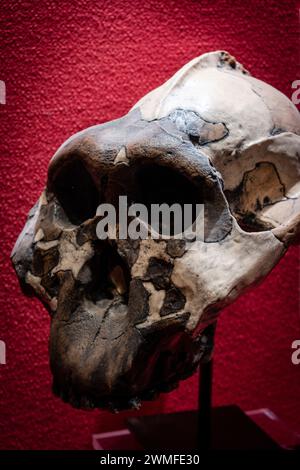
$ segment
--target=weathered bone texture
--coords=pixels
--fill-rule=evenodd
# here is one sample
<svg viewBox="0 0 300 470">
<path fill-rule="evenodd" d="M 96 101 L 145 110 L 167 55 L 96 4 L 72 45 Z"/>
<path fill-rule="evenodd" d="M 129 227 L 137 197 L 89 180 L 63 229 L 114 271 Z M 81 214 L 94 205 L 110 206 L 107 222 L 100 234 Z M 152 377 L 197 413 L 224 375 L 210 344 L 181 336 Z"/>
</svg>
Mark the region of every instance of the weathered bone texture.
<svg viewBox="0 0 300 470">
<path fill-rule="evenodd" d="M 200 363 L 210 357 L 213 345 L 213 333 L 219 311 L 248 288 L 264 278 L 284 254 L 289 244 L 296 241 L 300 224 L 300 117 L 294 105 L 278 91 L 253 77 L 227 52 L 213 52 L 201 56 L 188 63 L 163 85 L 147 95 L 125 116 L 115 121 L 89 128 L 70 138 L 55 154 L 50 164 L 46 188 L 32 210 L 12 253 L 12 261 L 25 292 L 37 295 L 47 307 L 51 316 L 50 355 L 54 392 L 74 406 L 83 408 L 104 407 L 113 410 L 138 406 L 140 400 L 153 398 L 160 392 L 173 389 L 180 380 L 192 374 Z M 205 203 L 205 237 L 194 250 L 187 250 L 185 240 L 98 240 L 96 234 L 96 209 L 100 202 L 116 203 L 118 195 L 127 195 L 129 201 L 146 203 Z"/>
</svg>

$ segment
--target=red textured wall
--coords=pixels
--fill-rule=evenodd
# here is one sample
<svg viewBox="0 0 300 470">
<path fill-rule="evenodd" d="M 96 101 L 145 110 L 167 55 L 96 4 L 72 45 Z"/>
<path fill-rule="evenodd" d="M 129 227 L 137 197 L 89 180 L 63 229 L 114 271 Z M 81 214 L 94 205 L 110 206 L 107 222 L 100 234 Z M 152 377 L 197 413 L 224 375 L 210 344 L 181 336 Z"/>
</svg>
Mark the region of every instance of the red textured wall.
<svg viewBox="0 0 300 470">
<path fill-rule="evenodd" d="M 138 0 L 80 1 L 38 1 L 1 1 L 0 36 L 0 80 L 6 81 L 7 105 L 0 105 L 1 133 L 0 172 L 1 216 L 0 285 L 0 338 L 7 344 L 7 365 L 0 365 L 0 448 L 37 449 L 91 449 L 91 433 L 118 428 L 124 416 L 100 412 L 77 411 L 52 396 L 47 351 L 49 320 L 46 312 L 38 301 L 26 298 L 21 293 L 9 261 L 9 254 L 27 213 L 36 200 L 45 182 L 48 162 L 55 150 L 68 136 L 85 127 L 118 117 L 126 112 L 141 96 L 167 79 L 187 61 L 202 53 L 217 49 L 226 49 L 256 75 L 291 96 L 291 82 L 298 78 L 299 31 L 299 8 L 295 1 L 223 1 L 167 0 L 142 2 Z M 283 418 L 291 426 L 300 431 L 300 367 L 291 363 L 291 342 L 300 337 L 299 292 L 299 249 L 293 247 L 261 286 L 241 298 L 223 313 L 218 325 L 215 361 L 214 402 L 218 404 L 236 403 L 245 409 L 269 407 Z M 184 381 L 177 390 L 143 407 L 142 412 L 152 413 L 195 408 L 197 392 L 197 377 Z"/>
</svg>

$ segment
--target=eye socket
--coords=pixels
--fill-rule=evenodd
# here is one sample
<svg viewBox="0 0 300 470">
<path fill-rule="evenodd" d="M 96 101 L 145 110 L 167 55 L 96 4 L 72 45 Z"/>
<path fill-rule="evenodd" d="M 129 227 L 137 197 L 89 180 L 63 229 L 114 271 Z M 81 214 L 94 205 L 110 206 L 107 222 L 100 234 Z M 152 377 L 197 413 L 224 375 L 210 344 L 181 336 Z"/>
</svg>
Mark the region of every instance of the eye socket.
<svg viewBox="0 0 300 470">
<path fill-rule="evenodd" d="M 75 159 L 65 164 L 66 165 L 58 172 L 53 183 L 53 191 L 65 212 L 69 220 L 76 225 L 80 224 L 86 220 L 95 216 L 97 208 L 99 204 L 99 194 L 91 176 L 81 161 L 77 159 Z"/>
<path fill-rule="evenodd" d="M 136 173 L 135 177 L 137 184 L 137 192 L 136 196 L 138 200 L 135 202 L 142 202 L 150 210 L 151 204 L 166 204 L 170 206 L 178 203 L 183 211 L 185 204 L 190 204 L 192 208 L 192 222 L 195 221 L 197 213 L 195 204 L 203 202 L 203 191 L 200 185 L 197 187 L 183 175 L 176 171 L 168 167 L 153 165 L 147 165 L 140 168 Z M 172 212 L 169 224 L 169 229 L 172 236 L 178 233 L 174 224 L 175 223 Z M 164 229 L 162 224 L 158 229 L 162 233 Z"/>
<path fill-rule="evenodd" d="M 136 197 L 139 199 L 135 202 L 141 202 L 148 207 L 152 204 L 160 204 L 165 203 L 169 205 L 176 203 L 183 207 L 184 204 L 192 204 L 201 203 L 203 200 L 203 194 L 200 186 L 196 187 L 192 182 L 183 175 L 172 169 L 167 167 L 155 165 L 145 165 L 138 169 L 136 172 L 135 178 L 137 183 L 137 192 Z"/>
<path fill-rule="evenodd" d="M 191 217 L 191 222 L 195 222 L 197 215 L 197 204 L 202 204 L 204 199 L 203 191 L 205 186 L 199 182 L 195 183 L 177 170 L 166 166 L 150 163 L 139 163 L 128 167 L 123 167 L 118 168 L 111 174 L 108 182 L 109 192 L 107 193 L 109 202 L 118 207 L 118 196 L 127 196 L 127 201 L 129 206 L 134 203 L 144 205 L 147 210 L 145 223 L 149 223 L 152 212 L 153 205 L 161 205 L 165 204 L 171 208 L 174 204 L 181 206 L 181 212 L 180 219 L 183 223 L 184 205 L 189 204 L 192 210 Z M 173 236 L 182 232 L 182 223 L 175 223 L 174 207 L 170 212 L 168 219 L 163 222 L 161 215 L 158 223 L 159 227 L 155 224 L 155 230 L 158 229 L 159 233 L 169 233 Z M 142 220 L 145 214 L 140 214 Z"/>
<path fill-rule="evenodd" d="M 195 183 L 182 174 L 171 168 L 155 164 L 143 164 L 129 167 L 122 167 L 116 170 L 111 174 L 107 185 L 108 189 L 106 193 L 108 202 L 117 205 L 119 196 L 127 196 L 129 204 L 134 203 L 139 203 L 145 205 L 149 211 L 152 204 L 178 204 L 183 208 L 184 204 L 202 204 L 204 200 L 204 191 L 205 185 L 198 181 Z"/>
</svg>

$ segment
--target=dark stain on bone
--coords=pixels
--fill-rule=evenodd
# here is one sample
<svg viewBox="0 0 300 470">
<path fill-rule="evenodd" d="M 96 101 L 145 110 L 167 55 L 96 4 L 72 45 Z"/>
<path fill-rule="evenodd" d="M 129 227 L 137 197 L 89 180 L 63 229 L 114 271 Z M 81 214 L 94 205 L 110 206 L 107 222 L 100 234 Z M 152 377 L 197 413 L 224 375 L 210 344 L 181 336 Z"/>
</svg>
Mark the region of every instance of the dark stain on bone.
<svg viewBox="0 0 300 470">
<path fill-rule="evenodd" d="M 81 299 L 81 292 L 76 281 L 73 276 L 72 272 L 69 270 L 56 272 L 60 283 L 58 293 L 58 304 L 57 311 L 60 320 L 64 321 L 68 321 L 72 318 L 72 313 L 75 311 L 79 304 Z"/>
<path fill-rule="evenodd" d="M 59 260 L 59 254 L 58 247 L 56 246 L 46 250 L 39 247 L 36 247 L 34 251 L 32 267 L 33 274 L 36 276 L 42 276 L 46 274 L 58 264 Z"/>
<path fill-rule="evenodd" d="M 235 57 L 231 55 L 227 52 L 225 51 L 221 51 L 219 55 L 219 62 L 217 65 L 217 67 L 222 69 L 223 68 L 230 70 L 234 70 L 239 72 L 243 74 L 244 75 L 250 75 L 249 71 L 243 67 L 243 65 L 236 61 Z"/>
<path fill-rule="evenodd" d="M 82 224 L 80 226 L 77 231 L 76 236 L 76 241 L 79 246 L 81 246 L 85 243 L 89 241 L 94 241 L 98 240 L 97 233 L 96 235 L 96 230 L 97 224 L 99 219 L 97 217 L 91 220 L 88 220 Z"/>
<path fill-rule="evenodd" d="M 51 297 L 57 297 L 59 289 L 59 285 L 60 285 L 58 276 L 55 274 L 51 274 L 53 273 L 49 272 L 43 276 L 41 280 L 41 284 L 49 295 Z"/>
<path fill-rule="evenodd" d="M 271 136 L 279 135 L 280 134 L 287 131 L 284 130 L 284 129 L 276 127 L 275 125 L 270 131 L 271 132 L 269 132 Z"/>
<path fill-rule="evenodd" d="M 254 231 L 263 231 L 272 229 L 273 225 L 260 219 L 261 211 L 266 207 L 274 204 L 285 199 L 285 187 L 281 180 L 275 165 L 270 162 L 258 162 L 252 170 L 246 171 L 241 182 L 237 188 L 233 191 L 225 191 L 231 209 L 239 224 L 243 230 L 251 232 Z"/>
<path fill-rule="evenodd" d="M 56 202 L 54 197 L 49 197 L 48 203 L 41 206 L 40 208 L 39 217 L 36 229 L 42 228 L 43 232 L 43 241 L 50 241 L 57 240 L 60 236 L 62 232 L 62 227 L 57 224 L 57 222 L 59 219 L 64 227 L 67 220 L 59 204 Z"/>
<path fill-rule="evenodd" d="M 163 305 L 160 311 L 160 316 L 165 316 L 174 313 L 183 309 L 186 302 L 185 296 L 184 296 L 180 290 L 180 289 L 173 285 L 171 285 L 171 286 L 166 292 L 166 293 Z"/>
<path fill-rule="evenodd" d="M 192 143 L 197 145 L 202 146 L 209 143 L 218 141 L 223 139 L 227 136 L 229 132 L 225 124 L 221 122 L 217 123 L 204 120 L 199 114 L 194 111 L 179 109 L 177 109 L 167 116 L 176 126 L 179 131 L 186 133 L 189 137 Z"/>
<path fill-rule="evenodd" d="M 139 254 L 140 240 L 133 240 L 129 238 L 127 239 L 121 239 L 116 243 L 118 252 L 123 259 L 125 259 L 128 264 L 130 268 L 134 265 L 137 259 Z"/>
<path fill-rule="evenodd" d="M 147 318 L 149 311 L 149 304 L 148 302 L 150 294 L 145 288 L 141 280 L 137 279 L 133 279 L 130 284 L 130 288 L 131 294 L 129 298 L 128 311 L 130 315 L 130 320 L 135 324 L 143 322 Z"/>
<path fill-rule="evenodd" d="M 168 287 L 173 267 L 171 263 L 161 259 L 154 257 L 149 258 L 149 262 L 146 273 L 143 280 L 147 280 L 151 281 L 156 289 L 165 289 Z"/>
<path fill-rule="evenodd" d="M 166 250 L 169 255 L 173 258 L 182 257 L 185 251 L 186 242 L 182 239 L 171 239 L 167 240 L 167 246 Z"/>
<path fill-rule="evenodd" d="M 190 312 L 184 312 L 183 314 L 177 317 L 171 317 L 165 316 L 167 317 L 162 318 L 158 321 L 143 325 L 138 327 L 140 332 L 145 339 L 149 340 L 149 336 L 155 333 L 159 335 L 165 331 L 169 328 L 174 328 L 176 329 L 181 326 L 185 326 L 188 321 L 190 316 Z"/>
</svg>

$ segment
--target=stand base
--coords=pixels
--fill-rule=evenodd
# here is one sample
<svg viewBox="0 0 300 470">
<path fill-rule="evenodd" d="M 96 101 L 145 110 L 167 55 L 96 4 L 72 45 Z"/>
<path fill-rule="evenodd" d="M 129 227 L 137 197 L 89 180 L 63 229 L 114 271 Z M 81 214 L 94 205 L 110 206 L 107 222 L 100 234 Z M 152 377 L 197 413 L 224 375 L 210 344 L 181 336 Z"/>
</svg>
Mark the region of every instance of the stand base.
<svg viewBox="0 0 300 470">
<path fill-rule="evenodd" d="M 144 450 L 161 450 L 161 451 L 201 449 L 205 450 L 203 444 L 207 439 L 203 439 L 197 434 L 198 416 L 197 411 L 186 411 L 177 413 L 147 416 L 127 419 L 127 425 L 129 429 Z M 230 406 L 217 407 L 212 409 L 211 428 L 211 442 L 210 449 L 233 449 L 238 450 L 271 449 L 273 450 L 281 448 L 238 407 L 234 405 Z M 203 433 L 208 432 L 204 428 Z"/>
</svg>

